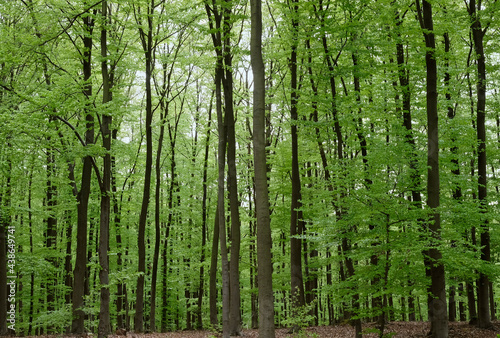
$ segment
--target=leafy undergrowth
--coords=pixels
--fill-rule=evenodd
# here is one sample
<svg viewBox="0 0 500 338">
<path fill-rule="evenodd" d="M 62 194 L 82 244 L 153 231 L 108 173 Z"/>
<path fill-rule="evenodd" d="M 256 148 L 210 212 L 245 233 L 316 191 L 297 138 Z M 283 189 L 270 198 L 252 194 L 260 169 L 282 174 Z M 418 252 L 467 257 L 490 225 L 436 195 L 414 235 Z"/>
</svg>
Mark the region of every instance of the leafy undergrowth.
<svg viewBox="0 0 500 338">
<path fill-rule="evenodd" d="M 284 328 L 276 330 L 276 338 L 347 338 L 354 337 L 354 328 L 348 325 L 339 325 L 337 326 L 329 326 L 309 327 L 298 333 L 290 334 L 288 329 Z M 429 331 L 429 323 L 425 322 L 390 322 L 384 331 L 384 337 L 407 338 L 426 338 Z M 479 329 L 464 322 L 460 322 L 450 323 L 449 338 L 496 338 L 500 337 L 500 322 L 496 321 L 494 329 L 489 330 Z M 139 334 L 128 332 L 124 335 L 112 335 L 108 338 L 216 338 L 223 335 L 208 331 L 178 331 L 180 332 L 159 333 Z M 370 338 L 378 337 L 378 334 L 368 332 L 373 332 L 374 324 L 364 324 L 363 327 L 364 332 L 363 337 Z M 242 337 L 249 337 L 247 338 L 259 337 L 258 330 L 250 330 L 246 329 L 242 331 Z M 45 338 L 60 338 L 63 336 L 42 336 Z"/>
</svg>

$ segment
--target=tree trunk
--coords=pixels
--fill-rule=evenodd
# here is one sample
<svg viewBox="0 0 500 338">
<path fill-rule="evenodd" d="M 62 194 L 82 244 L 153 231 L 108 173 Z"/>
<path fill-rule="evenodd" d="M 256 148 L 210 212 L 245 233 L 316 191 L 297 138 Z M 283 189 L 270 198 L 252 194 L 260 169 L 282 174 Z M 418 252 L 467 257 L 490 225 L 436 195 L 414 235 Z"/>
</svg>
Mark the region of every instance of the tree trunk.
<svg viewBox="0 0 500 338">
<path fill-rule="evenodd" d="M 174 203 L 174 191 L 177 185 L 176 163 L 175 152 L 175 137 L 172 137 L 171 128 L 169 124 L 169 135 L 171 148 L 170 183 L 168 194 L 168 200 L 167 202 L 169 213 L 166 226 L 164 243 L 162 257 L 163 260 L 162 265 L 162 272 L 163 276 L 162 283 L 162 303 L 161 332 L 167 332 L 167 317 L 168 295 L 167 291 L 168 289 L 167 279 L 168 273 L 172 269 L 167 267 L 168 261 L 167 257 L 169 248 L 168 245 L 168 241 L 170 237 L 170 231 L 173 221 L 174 210 L 176 206 Z"/>
<path fill-rule="evenodd" d="M 217 301 L 218 296 L 217 283 L 217 273 L 218 251 L 219 246 L 218 242 L 219 238 L 219 212 L 217 207 L 214 220 L 214 228 L 212 244 L 211 261 L 210 269 L 209 292 L 210 321 L 210 322 L 213 327 L 217 327 L 219 324 L 218 320 Z"/>
<path fill-rule="evenodd" d="M 215 0 L 213 0 L 211 7 L 207 0 L 205 5 L 209 26 L 212 32 L 211 35 L 216 55 L 215 80 L 216 106 L 219 138 L 217 159 L 218 165 L 218 188 L 217 192 L 218 198 L 217 205 L 219 238 L 221 253 L 222 281 L 222 318 L 223 338 L 229 337 L 231 328 L 230 325 L 230 281 L 228 256 L 226 240 L 225 213 L 225 196 L 224 192 L 225 180 L 225 165 L 226 151 L 227 129 L 227 120 L 228 114 L 223 114 L 222 101 L 222 87 L 224 76 L 224 63 L 226 57 L 230 59 L 231 55 L 224 55 L 223 50 L 222 27 L 221 28 L 222 15 Z M 229 108 L 230 110 L 232 106 L 232 98 L 228 98 Z M 230 5 L 226 4 L 227 8 L 224 11 L 230 11 Z M 225 14 L 225 19 L 229 20 L 227 12 Z M 225 95 L 232 95 L 229 90 Z M 228 24 L 230 23 L 225 21 L 225 29 Z M 224 33 L 229 35 L 229 30 Z M 231 72 L 231 68 L 226 71 Z"/>
<path fill-rule="evenodd" d="M 56 173 L 55 170 L 55 159 L 54 150 L 49 148 L 46 154 L 46 170 L 47 174 L 46 191 L 46 199 L 48 216 L 46 220 L 45 243 L 49 253 L 48 262 L 51 265 L 55 268 L 57 268 L 57 261 L 54 256 L 56 252 L 57 236 L 57 219 L 55 215 L 55 210 L 57 203 L 56 199 L 57 189 L 53 180 Z M 46 305 L 47 303 L 47 311 L 50 312 L 54 311 L 56 298 L 55 297 L 55 288 L 57 277 L 53 276 L 45 284 L 47 292 Z M 47 333 L 54 333 L 54 329 L 52 325 L 47 328 Z M 49 117 L 49 124 L 53 123 L 55 119 L 53 117 Z M 46 140 L 50 144 L 51 140 L 50 135 Z"/>
<path fill-rule="evenodd" d="M 103 172 L 101 188 L 101 201 L 99 237 L 99 264 L 100 262 L 99 278 L 101 287 L 100 294 L 100 305 L 99 320 L 98 337 L 107 337 L 111 331 L 110 317 L 109 262 L 108 252 L 109 246 L 109 231 L 111 207 L 111 144 L 112 140 L 111 129 L 112 118 L 107 111 L 102 114 L 101 130 L 103 147 L 106 151 L 103 160 Z M 102 60 L 101 65 L 103 85 L 103 106 L 112 101 L 111 83 L 108 69 L 107 58 L 107 30 L 104 25 L 109 24 L 107 0 L 102 1 L 102 12 L 103 26 L 101 30 L 101 54 Z"/>
<path fill-rule="evenodd" d="M 233 105 L 233 91 L 232 56 L 230 38 L 230 34 L 232 15 L 231 11 L 232 1 L 226 0 L 226 4 L 223 10 L 223 41 L 224 75 L 222 79 L 224 93 L 224 107 L 226 126 L 227 156 L 229 197 L 231 228 L 230 236 L 231 238 L 229 275 L 230 291 L 230 305 L 229 322 L 231 335 L 240 335 L 241 326 L 240 293 L 239 273 L 240 247 L 240 220 L 237 181 L 236 162 L 236 151 L 235 122 Z"/>
<path fill-rule="evenodd" d="M 451 94 L 450 81 L 451 77 L 449 71 L 449 59 L 448 55 L 450 52 L 451 44 L 448 32 L 444 33 L 445 53 L 445 64 L 446 70 L 444 78 L 445 85 L 447 88 L 445 96 L 448 104 L 447 111 L 447 116 L 449 120 L 453 120 L 455 117 L 455 110 L 453 106 Z M 453 165 L 452 174 L 458 179 L 460 175 L 460 168 L 458 158 L 458 148 L 456 144 L 456 133 L 452 132 L 451 138 L 452 146 L 450 150 L 453 156 L 451 160 Z M 449 321 L 452 322 L 456 320 L 457 313 L 456 298 L 455 299 L 456 291 L 456 286 L 449 286 L 449 306 L 448 310 L 449 314 Z M 462 193 L 459 183 L 452 187 L 452 196 L 458 206 L 461 202 L 462 198 Z M 455 242 L 451 242 L 452 247 L 455 246 Z"/>
<path fill-rule="evenodd" d="M 123 265 L 123 248 L 121 224 L 121 197 L 119 202 L 117 197 L 116 170 L 116 161 L 114 156 L 111 156 L 111 195 L 113 199 L 113 211 L 115 231 L 115 236 L 117 252 L 117 265 L 116 270 L 121 272 Z M 117 281 L 116 304 L 116 325 L 118 330 L 125 329 L 126 325 L 125 316 L 124 312 L 126 312 L 126 289 L 124 281 L 120 279 Z M 118 131 L 115 127 L 112 131 L 112 138 L 113 142 L 117 140 Z"/>
<path fill-rule="evenodd" d="M 204 268 L 204 264 L 206 257 L 207 226 L 207 209 L 208 191 L 207 187 L 208 171 L 208 166 L 210 143 L 212 112 L 212 105 L 213 95 L 210 101 L 210 105 L 208 111 L 208 116 L 207 131 L 205 143 L 205 150 L 203 164 L 202 189 L 203 190 L 202 201 L 202 245 L 201 249 L 202 251 L 200 259 L 200 283 L 198 291 L 198 301 L 197 324 L 199 330 L 203 328 L 202 316 L 203 318 L 202 305 L 204 290 L 204 281 L 205 275 Z M 210 311 L 211 315 L 212 311 Z"/>
<path fill-rule="evenodd" d="M 427 203 L 433 214 L 429 220 L 428 225 L 431 232 L 429 240 L 431 245 L 427 251 L 430 266 L 426 265 L 426 269 L 430 270 L 431 278 L 431 294 L 432 298 L 429 304 L 429 310 L 431 326 L 431 335 L 435 338 L 448 337 L 448 319 L 446 303 L 445 273 L 443 264 L 441 261 L 442 255 L 437 247 L 441 239 L 440 237 L 441 231 L 439 208 L 440 200 L 439 163 L 438 124 L 437 83 L 437 65 L 435 55 L 435 42 L 433 28 L 432 5 L 425 0 L 422 1 L 422 8 L 420 8 L 420 0 L 416 0 L 419 22 L 424 32 L 426 47 L 426 65 L 427 73 L 426 82 L 427 102 L 426 106 L 427 114 L 427 140 L 428 158 L 427 163 L 428 169 L 427 192 Z"/>
<path fill-rule="evenodd" d="M 83 165 L 80 190 L 78 194 L 77 218 L 77 243 L 75 265 L 73 276 L 73 286 L 72 309 L 73 316 L 72 325 L 72 333 L 77 334 L 82 334 L 85 328 L 84 326 L 85 314 L 83 310 L 85 289 L 88 282 L 87 277 L 87 239 L 88 205 L 91 187 L 92 165 L 92 159 L 90 155 L 86 155 L 83 160 Z M 94 118 L 91 110 L 92 85 L 90 81 L 92 68 L 91 58 L 92 42 L 92 34 L 94 22 L 91 16 L 83 16 L 83 23 L 85 32 L 83 38 L 83 94 L 89 101 L 84 108 L 84 112 L 86 124 L 85 141 L 85 146 L 91 146 L 94 142 Z"/>
<path fill-rule="evenodd" d="M 218 198 L 217 207 L 219 215 L 219 236 L 221 255 L 222 279 L 222 306 L 223 312 L 222 316 L 223 334 L 224 338 L 230 337 L 230 280 L 228 254 L 226 239 L 225 212 L 225 165 L 226 143 L 226 126 L 227 124 L 226 119 L 227 115 L 223 116 L 222 108 L 221 81 L 216 84 L 217 108 L 218 130 L 219 134 L 218 151 Z M 217 67 L 216 73 L 223 73 L 221 61 Z M 215 76 L 222 81 L 222 76 Z"/>
<path fill-rule="evenodd" d="M 158 138 L 158 144 L 155 163 L 155 212 L 154 216 L 155 228 L 155 239 L 152 271 L 151 284 L 151 292 L 150 321 L 149 330 L 152 332 L 156 332 L 156 297 L 158 266 L 160 247 L 161 228 L 160 224 L 161 194 L 161 178 L 162 174 L 161 169 L 161 157 L 163 146 L 163 142 L 165 130 L 165 120 L 168 114 L 169 104 L 168 103 L 163 103 L 164 98 L 162 96 L 160 106 L 161 106 L 160 115 L 160 132 Z M 163 96 L 165 96 L 170 89 L 169 78 L 170 80 L 170 73 L 167 77 L 165 64 L 163 67 Z"/>
<path fill-rule="evenodd" d="M 251 0 L 251 61 L 254 80 L 253 105 L 253 136 L 256 204 L 257 228 L 257 248 L 259 304 L 259 336 L 265 338 L 275 338 L 274 323 L 274 309 L 272 279 L 272 267 L 271 250 L 272 244 L 270 222 L 270 211 L 268 193 L 265 126 L 265 71 L 262 56 L 262 23 L 261 0 Z"/>
<path fill-rule="evenodd" d="M 227 122 L 227 144 L 228 182 L 231 226 L 231 256 L 229 269 L 230 279 L 230 327 L 231 335 L 239 335 L 241 330 L 240 295 L 239 270 L 240 248 L 240 223 L 239 206 L 237 185 L 236 162 L 235 164 L 236 154 L 235 123 L 232 106 L 232 93 L 230 95 L 228 91 L 232 92 L 232 79 L 228 81 L 232 76 L 226 70 L 225 83 L 230 82 L 224 86 L 225 110 L 225 119 Z M 230 67 L 226 63 L 225 67 Z"/>
<path fill-rule="evenodd" d="M 302 271 L 302 240 L 296 237 L 302 235 L 302 221 L 299 217 L 299 210 L 301 207 L 301 187 L 298 156 L 298 141 L 297 130 L 298 112 L 297 105 L 298 101 L 297 66 L 298 28 L 299 24 L 298 19 L 298 0 L 293 0 L 290 8 L 292 17 L 292 41 L 290 61 L 291 91 L 291 106 L 290 110 L 291 126 L 292 175 L 291 180 L 292 187 L 291 204 L 290 237 L 290 249 L 291 295 L 292 307 L 294 311 L 305 305 L 304 285 Z M 292 330 L 299 329 L 294 327 Z"/>
<path fill-rule="evenodd" d="M 148 209 L 150 198 L 152 167 L 153 162 L 152 157 L 152 120 L 153 116 L 152 101 L 151 79 L 153 68 L 153 61 L 152 57 L 153 49 L 153 40 L 152 13 L 154 10 L 154 2 L 147 7 L 148 14 L 147 19 L 148 29 L 147 34 L 141 30 L 140 35 L 145 56 L 145 75 L 146 97 L 146 121 L 145 125 L 146 135 L 146 156 L 144 186 L 141 209 L 140 213 L 138 231 L 138 270 L 139 276 L 137 280 L 134 325 L 135 332 L 143 332 L 144 328 L 144 285 L 146 269 L 145 234 Z"/>
<path fill-rule="evenodd" d="M 477 152 L 478 160 L 478 199 L 483 219 L 480 225 L 481 259 L 486 262 L 491 262 L 489 226 L 486 214 L 488 206 L 487 197 L 487 193 L 486 130 L 485 122 L 486 112 L 486 71 L 483 41 L 486 29 L 482 29 L 479 13 L 481 10 L 481 1 L 471 0 L 468 5 L 469 13 L 471 20 L 471 28 L 475 51 L 477 59 L 477 72 L 478 76 L 477 85 L 477 104 L 476 108 L 477 118 L 477 132 L 478 148 Z M 478 283 L 478 327 L 483 328 L 487 328 L 491 326 L 491 321 L 489 301 L 489 278 L 484 272 L 480 272 Z"/>
</svg>

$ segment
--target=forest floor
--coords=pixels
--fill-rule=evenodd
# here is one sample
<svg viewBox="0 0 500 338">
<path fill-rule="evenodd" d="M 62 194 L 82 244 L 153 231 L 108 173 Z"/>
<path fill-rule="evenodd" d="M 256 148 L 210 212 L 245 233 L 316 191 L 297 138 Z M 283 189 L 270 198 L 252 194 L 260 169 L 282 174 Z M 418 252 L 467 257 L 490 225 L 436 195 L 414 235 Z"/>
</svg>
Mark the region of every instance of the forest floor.
<svg viewBox="0 0 500 338">
<path fill-rule="evenodd" d="M 327 326 L 311 327 L 305 328 L 303 332 L 294 334 L 289 334 L 289 330 L 285 328 L 276 329 L 276 338 L 347 338 L 354 337 L 354 328 L 349 325 L 338 325 L 336 326 Z M 384 331 L 385 337 L 408 338 L 421 338 L 426 337 L 430 327 L 428 322 L 390 322 L 386 327 Z M 496 330 L 490 330 L 479 329 L 464 322 L 456 322 L 450 323 L 449 338 L 496 338 L 500 337 L 500 322 L 496 320 L 495 324 Z M 221 335 L 210 331 L 180 331 L 176 332 L 151 334 L 143 334 L 127 333 L 127 338 L 206 338 L 221 337 Z M 375 324 L 363 324 L 363 337 L 370 338 L 379 336 L 375 333 L 368 333 L 374 328 Z M 258 330 L 243 329 L 241 337 L 258 338 Z M 122 338 L 126 336 L 113 335 L 109 338 Z"/>
<path fill-rule="evenodd" d="M 322 326 L 305 328 L 301 333 L 289 334 L 289 329 L 285 328 L 276 329 L 276 338 L 349 338 L 354 337 L 354 328 L 349 325 L 338 325 L 334 326 Z M 385 337 L 406 338 L 426 338 L 430 327 L 428 322 L 389 322 L 384 331 Z M 483 329 L 479 329 L 465 322 L 454 322 L 449 324 L 449 338 L 500 338 L 500 321 L 494 321 L 495 329 L 487 330 Z M 220 333 L 204 330 L 196 331 L 183 331 L 163 333 L 135 334 L 137 333 L 128 332 L 124 335 L 110 335 L 109 338 L 214 338 L 223 337 Z M 373 333 L 374 323 L 363 324 L 363 338 L 377 338 L 379 334 Z M 241 337 L 246 338 L 259 338 L 258 330 L 254 329 L 243 329 Z M 65 336 L 32 336 L 24 338 L 60 338 Z"/>
</svg>

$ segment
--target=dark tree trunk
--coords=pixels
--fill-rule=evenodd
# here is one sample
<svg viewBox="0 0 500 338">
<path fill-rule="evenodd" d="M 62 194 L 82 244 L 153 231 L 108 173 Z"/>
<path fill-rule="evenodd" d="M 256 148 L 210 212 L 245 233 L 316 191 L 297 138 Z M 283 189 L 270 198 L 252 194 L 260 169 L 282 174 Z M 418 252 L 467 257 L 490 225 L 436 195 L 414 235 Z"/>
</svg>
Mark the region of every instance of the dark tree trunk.
<svg viewBox="0 0 500 338">
<path fill-rule="evenodd" d="M 235 121 L 233 105 L 233 90 L 232 55 L 230 42 L 231 12 L 231 0 L 226 0 L 227 4 L 224 10 L 223 30 L 224 34 L 223 42 L 224 58 L 224 75 L 223 79 L 224 97 L 224 108 L 226 125 L 228 178 L 229 198 L 231 226 L 231 248 L 230 246 L 231 256 L 229 269 L 230 297 L 230 335 L 240 335 L 241 328 L 240 291 L 239 275 L 240 245 L 240 222 L 238 192 L 237 184 L 236 161 L 236 152 Z"/>
<path fill-rule="evenodd" d="M 106 152 L 103 159 L 103 173 L 101 187 L 100 223 L 99 234 L 99 262 L 100 264 L 99 277 L 101 287 L 100 294 L 100 307 L 99 318 L 98 337 L 107 337 L 111 331 L 110 315 L 109 264 L 108 250 L 109 248 L 109 231 L 111 208 L 111 148 L 112 138 L 111 129 L 112 117 L 107 113 L 103 113 L 101 123 L 102 144 Z M 103 26 L 101 30 L 101 55 L 102 59 L 101 66 L 103 85 L 103 105 L 112 101 L 111 83 L 108 69 L 107 58 L 107 29 Z M 101 13 L 104 25 L 109 23 L 107 1 L 105 0 L 102 3 Z"/>
<path fill-rule="evenodd" d="M 465 322 L 467 320 L 465 308 L 465 303 L 463 300 L 460 300 L 459 303 L 458 309 L 459 315 L 459 319 L 461 322 Z M 461 299 L 463 299 L 464 295 L 464 283 L 459 283 L 458 289 L 458 293 L 460 298 Z"/>
<path fill-rule="evenodd" d="M 489 294 L 490 312 L 490 316 L 492 321 L 496 320 L 496 307 L 494 295 L 493 290 L 493 284 L 490 280 L 489 285 L 489 290 L 490 290 Z"/>
<path fill-rule="evenodd" d="M 302 243 L 301 239 L 296 237 L 302 235 L 302 221 L 299 217 L 299 210 L 301 207 L 301 187 L 298 156 L 298 139 L 297 132 L 298 110 L 297 105 L 298 101 L 297 64 L 298 30 L 299 25 L 298 18 L 298 0 L 293 0 L 291 4 L 292 26 L 292 41 L 290 61 L 291 91 L 291 106 L 290 110 L 291 126 L 292 175 L 291 180 L 292 189 L 291 202 L 290 241 L 290 249 L 291 293 L 292 308 L 295 310 L 305 305 L 304 287 L 302 269 Z M 295 330 L 299 328 L 291 328 Z"/>
<path fill-rule="evenodd" d="M 271 250 L 272 244 L 270 222 L 270 211 L 268 193 L 265 124 L 265 71 L 262 56 L 262 23 L 261 0 L 251 0 L 251 60 L 254 79 L 253 106 L 253 136 L 254 156 L 256 205 L 257 229 L 257 248 L 259 304 L 259 336 L 265 338 L 271 338 L 275 337 L 274 324 L 274 304 L 273 299 L 272 276 L 273 269 L 271 257 Z"/>
<path fill-rule="evenodd" d="M 447 116 L 449 120 L 453 120 L 455 116 L 455 111 L 452 102 L 450 83 L 451 77 L 449 73 L 449 56 L 451 44 L 448 32 L 444 33 L 445 53 L 445 65 L 446 69 L 444 79 L 445 85 L 447 89 L 445 96 L 448 104 L 447 111 Z M 451 160 L 453 165 L 452 174 L 458 178 L 460 175 L 460 168 L 458 158 L 458 148 L 455 143 L 457 135 L 453 131 L 451 138 L 452 146 L 450 150 L 453 156 Z M 449 288 L 449 305 L 448 311 L 449 321 L 452 322 L 456 320 L 457 313 L 456 298 L 455 299 L 456 291 L 456 287 L 452 285 Z M 461 202 L 462 198 L 462 192 L 459 184 L 455 184 L 452 188 L 452 192 L 453 198 L 458 206 Z M 452 243 L 453 247 L 456 244 Z"/>
<path fill-rule="evenodd" d="M 208 171 L 208 166 L 210 143 L 212 112 L 212 101 L 213 97 L 212 95 L 208 112 L 207 134 L 206 135 L 204 156 L 203 165 L 202 188 L 203 192 L 202 199 L 202 251 L 200 259 L 200 283 L 198 291 L 198 299 L 197 322 L 198 330 L 203 328 L 202 316 L 203 318 L 202 305 L 203 297 L 205 292 L 204 289 L 204 279 L 205 275 L 204 268 L 204 264 L 206 257 L 207 226 L 207 207 L 208 193 L 207 189 Z M 215 263 L 216 265 L 217 259 Z"/>
<path fill-rule="evenodd" d="M 123 246 L 121 232 L 121 209 L 117 198 L 116 197 L 117 192 L 115 160 L 113 155 L 111 159 L 112 162 L 111 185 L 113 200 L 113 211 L 115 230 L 115 235 L 117 250 L 117 271 L 121 271 L 123 266 Z M 123 280 L 118 280 L 117 284 L 116 303 L 116 325 L 118 330 L 125 329 L 125 316 L 123 312 L 126 310 L 126 303 L 125 286 Z M 117 128 L 112 131 L 113 140 L 117 140 Z"/>
<path fill-rule="evenodd" d="M 219 135 L 217 160 L 218 164 L 218 188 L 217 193 L 218 197 L 217 204 L 219 238 L 221 254 L 222 282 L 222 319 L 223 337 L 228 338 L 230 334 L 230 280 L 228 255 L 226 239 L 224 189 L 225 183 L 225 166 L 226 150 L 227 128 L 227 118 L 228 114 L 223 114 L 222 101 L 222 87 L 224 76 L 224 60 L 222 32 L 222 15 L 215 0 L 213 0 L 211 7 L 207 0 L 205 5 L 209 26 L 212 31 L 211 35 L 216 55 L 215 79 L 216 109 L 217 113 L 218 131 Z M 232 106 L 232 97 L 230 102 Z M 230 8 L 225 9 L 230 11 Z M 224 33 L 229 34 L 229 32 Z"/>
<path fill-rule="evenodd" d="M 57 193 L 57 189 L 53 180 L 56 173 L 55 170 L 55 157 L 53 149 L 47 149 L 46 158 L 46 170 L 47 174 L 46 191 L 46 199 L 48 215 L 46 221 L 45 244 L 49 252 L 48 263 L 56 268 L 57 262 L 54 256 L 56 251 L 57 237 L 57 219 L 55 215 L 55 210 L 57 203 L 56 197 Z M 47 295 L 46 302 L 48 312 L 54 311 L 55 307 L 55 286 L 57 277 L 55 275 L 46 282 Z M 49 326 L 47 329 L 47 333 L 54 333 L 54 328 Z M 55 119 L 52 117 L 49 118 L 49 124 L 53 123 Z M 46 140 L 50 144 L 51 140 L 50 135 Z"/>
<path fill-rule="evenodd" d="M 209 292 L 210 321 L 210 322 L 213 327 L 217 327 L 219 324 L 218 318 L 217 303 L 218 294 L 217 285 L 217 269 L 219 241 L 219 214 L 217 207 L 214 220 L 214 229 L 212 243 L 211 262 L 210 269 Z"/>
<path fill-rule="evenodd" d="M 481 21 L 479 17 L 481 10 L 481 1 L 470 0 L 468 6 L 469 13 L 471 20 L 471 29 L 477 61 L 477 72 L 478 76 L 477 85 L 477 101 L 476 105 L 477 121 L 477 133 L 478 147 L 477 151 L 478 161 L 478 198 L 483 219 L 480 225 L 481 260 L 487 262 L 491 262 L 489 226 L 487 216 L 487 193 L 486 130 L 485 120 L 486 112 L 486 76 L 485 55 L 484 51 L 483 40 L 486 30 L 482 28 Z M 478 283 L 478 327 L 483 328 L 487 328 L 491 326 L 491 321 L 489 301 L 489 278 L 484 272 L 480 272 Z"/>
<path fill-rule="evenodd" d="M 33 255 L 33 250 L 34 246 L 33 239 L 33 233 L 32 226 L 33 222 L 32 207 L 32 193 L 33 171 L 33 167 L 30 171 L 28 182 L 28 209 L 29 209 L 28 213 L 29 221 L 28 219 L 29 231 L 29 242 L 30 252 L 29 250 L 30 255 Z M 31 271 L 30 276 L 30 304 L 28 312 L 28 323 L 27 335 L 30 335 L 32 332 L 33 323 L 34 307 L 34 301 L 35 303 L 34 294 L 34 282 L 35 278 L 34 277 L 35 273 Z M 0 203 L 1 206 L 1 200 Z M 71 273 L 71 271 L 68 272 Z"/>
<path fill-rule="evenodd" d="M 82 334 L 85 328 L 84 326 L 85 314 L 83 310 L 85 289 L 88 282 L 87 277 L 87 239 L 88 205 L 91 187 L 92 165 L 92 159 L 90 155 L 83 157 L 83 165 L 80 190 L 78 194 L 77 221 L 77 243 L 75 265 L 73 277 L 73 282 L 72 311 L 73 315 L 72 326 L 72 333 L 77 334 Z M 86 125 L 85 140 L 85 146 L 91 146 L 94 142 L 94 117 L 90 109 L 92 93 L 92 85 L 90 81 L 92 69 L 91 57 L 92 43 L 92 35 L 94 22 L 91 16 L 83 16 L 83 23 L 85 32 L 83 38 L 83 94 L 89 102 L 85 105 L 84 112 Z"/>
<path fill-rule="evenodd" d="M 158 143 L 155 164 L 155 212 L 154 216 L 155 228 L 155 241 L 153 259 L 153 263 L 151 281 L 151 301 L 149 322 L 150 321 L 149 330 L 152 332 L 156 332 L 156 302 L 157 280 L 159 257 L 161 241 L 160 242 L 161 232 L 160 212 L 161 206 L 161 178 L 162 174 L 161 169 L 161 156 L 163 147 L 163 143 L 165 131 L 165 120 L 168 114 L 169 107 L 169 103 L 164 101 L 170 90 L 170 80 L 171 72 L 167 75 L 166 64 L 163 64 L 163 81 L 162 96 L 160 104 L 161 108 L 160 113 L 160 132 L 158 138 Z"/>
<path fill-rule="evenodd" d="M 222 307 L 223 311 L 222 315 L 223 337 L 225 338 L 229 338 L 230 334 L 230 280 L 228 254 L 226 239 L 227 238 L 226 231 L 225 206 L 224 199 L 225 193 L 225 165 L 226 143 L 226 127 L 227 123 L 225 118 L 223 117 L 222 106 L 221 88 L 220 81 L 216 88 L 217 104 L 217 114 L 219 138 L 218 147 L 218 197 L 217 208 L 219 215 L 219 238 L 221 254 L 222 280 Z M 216 72 L 223 72 L 221 61 L 218 66 Z M 216 78 L 222 79 L 222 76 L 216 76 Z"/>
<path fill-rule="evenodd" d="M 64 268 L 65 270 L 65 286 L 70 290 L 71 290 L 73 284 L 72 275 L 72 262 L 71 264 L 72 256 L 72 236 L 73 230 L 72 215 L 71 211 L 67 211 L 67 222 L 65 236 L 66 234 L 66 248 Z M 74 171 L 74 163 L 69 162 L 67 163 L 68 169 L 68 179 L 72 188 L 75 199 L 78 194 L 76 186 L 75 176 Z M 71 304 L 72 295 L 72 291 L 68 291 L 65 296 L 65 304 Z"/>
<path fill-rule="evenodd" d="M 148 209 L 150 200 L 151 182 L 153 160 L 152 137 L 152 120 L 153 116 L 152 101 L 151 79 L 153 68 L 153 21 L 152 13 L 154 10 L 154 0 L 147 8 L 148 15 L 147 20 L 148 30 L 146 34 L 140 29 L 140 36 L 145 56 L 145 76 L 146 98 L 146 120 L 145 124 L 146 136 L 146 156 L 144 186 L 141 209 L 140 213 L 138 231 L 138 270 L 139 276 L 137 280 L 134 325 L 135 332 L 143 332 L 144 328 L 144 285 L 146 269 L 145 234 Z"/>
<path fill-rule="evenodd" d="M 167 323 L 168 291 L 168 286 L 167 282 L 168 272 L 171 272 L 171 268 L 168 268 L 168 261 L 167 257 L 169 248 L 168 245 L 168 241 L 170 237 L 170 230 L 172 225 L 175 205 L 174 198 L 174 191 L 177 185 L 176 163 L 175 152 L 175 137 L 172 137 L 171 127 L 169 124 L 169 134 L 171 150 L 170 180 L 171 179 L 168 192 L 168 199 L 167 204 L 169 212 L 165 231 L 165 235 L 162 256 L 162 290 L 161 332 L 167 332 Z"/>
<path fill-rule="evenodd" d="M 430 289 L 432 298 L 429 304 L 429 310 L 431 326 L 431 336 L 437 338 L 448 337 L 448 319 L 446 303 L 445 273 L 443 264 L 441 261 L 442 255 L 437 247 L 441 239 L 440 236 L 441 232 L 440 215 L 438 211 L 440 200 L 439 163 L 438 124 L 437 85 L 437 65 L 435 55 L 435 42 L 433 28 L 432 5 L 425 0 L 422 1 L 422 9 L 420 5 L 420 0 L 416 0 L 418 15 L 421 27 L 424 31 L 426 47 L 426 65 L 427 73 L 426 82 L 427 102 L 426 106 L 427 114 L 427 140 L 428 158 L 427 163 L 428 169 L 427 192 L 427 203 L 433 214 L 428 223 L 429 230 L 431 231 L 430 238 L 430 246 L 426 253 L 429 259 L 425 269 L 430 270 L 431 280 L 431 285 Z"/>
</svg>

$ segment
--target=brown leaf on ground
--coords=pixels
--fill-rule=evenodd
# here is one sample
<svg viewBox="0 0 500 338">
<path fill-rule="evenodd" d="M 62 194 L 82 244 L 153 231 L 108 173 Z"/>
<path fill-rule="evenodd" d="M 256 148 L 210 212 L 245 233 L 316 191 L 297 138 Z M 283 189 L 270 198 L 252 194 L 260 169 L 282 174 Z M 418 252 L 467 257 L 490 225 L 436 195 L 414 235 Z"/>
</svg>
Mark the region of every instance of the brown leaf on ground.
<svg viewBox="0 0 500 338">
<path fill-rule="evenodd" d="M 322 326 L 305 328 L 303 333 L 297 334 L 289 334 L 289 329 L 285 328 L 276 329 L 276 338 L 347 338 L 354 337 L 354 328 L 348 325 L 337 325 L 335 326 Z M 399 338 L 426 338 L 430 327 L 428 322 L 392 322 L 387 324 L 383 334 L 388 334 L 395 333 L 392 337 Z M 483 329 L 479 329 L 464 322 L 456 322 L 450 323 L 449 338 L 498 338 L 500 335 L 500 322 L 494 322 L 495 327 L 489 330 Z M 218 338 L 223 336 L 219 333 L 199 330 L 201 331 L 183 331 L 163 333 L 157 333 L 139 334 L 128 332 L 124 335 L 110 335 L 109 338 L 211 338 Z M 374 333 L 375 323 L 363 324 L 363 337 L 370 338 L 378 338 L 378 334 Z M 243 329 L 241 337 L 247 338 L 259 338 L 258 330 Z M 74 336 L 62 336 L 33 336 L 33 338 L 49 338 L 76 337 Z M 91 335 L 86 335 L 87 338 L 94 337 Z"/>
</svg>

